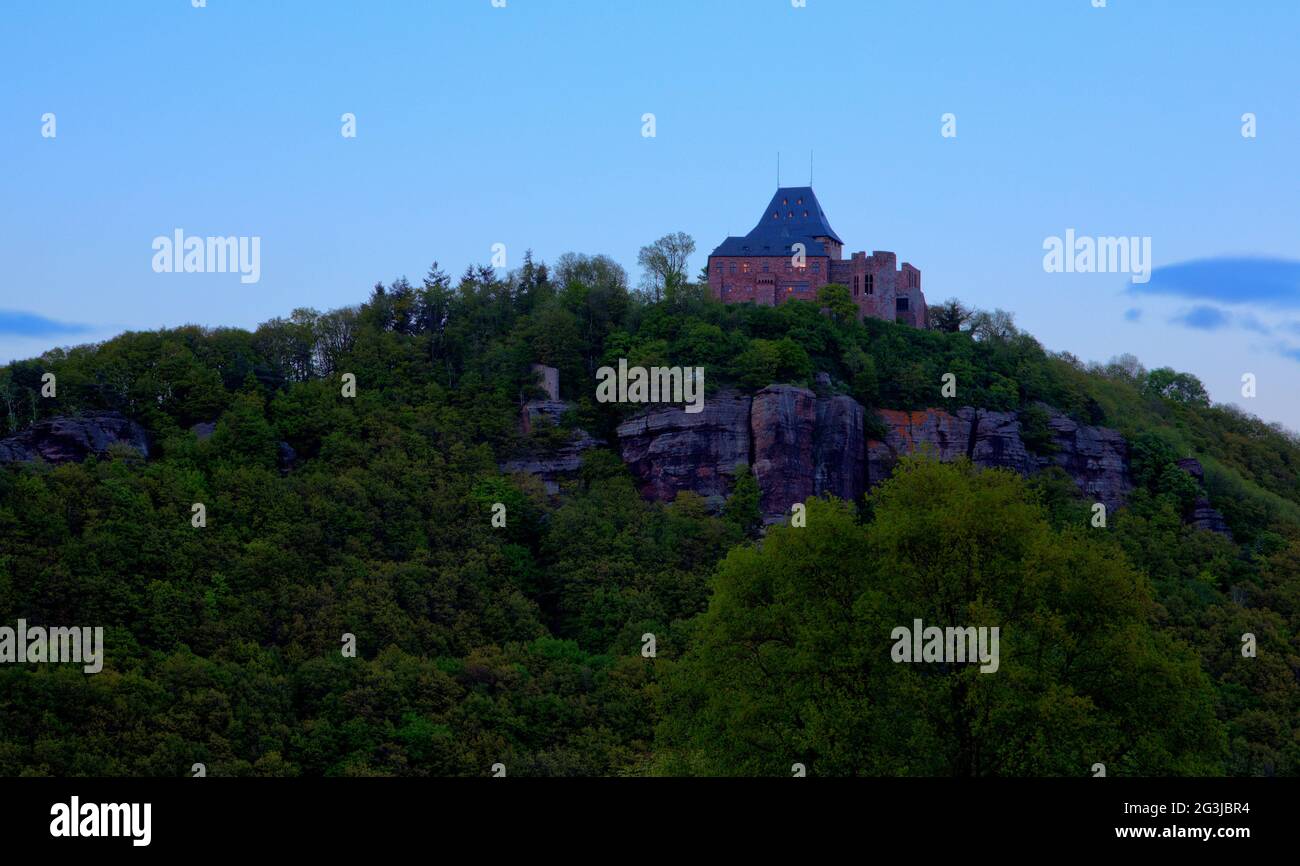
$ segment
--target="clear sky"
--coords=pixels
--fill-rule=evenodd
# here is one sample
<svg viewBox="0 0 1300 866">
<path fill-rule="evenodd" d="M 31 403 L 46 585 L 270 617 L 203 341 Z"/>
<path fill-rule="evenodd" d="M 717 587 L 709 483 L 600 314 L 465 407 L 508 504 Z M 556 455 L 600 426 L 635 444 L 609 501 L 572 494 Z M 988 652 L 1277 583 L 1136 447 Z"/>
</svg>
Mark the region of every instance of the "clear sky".
<svg viewBox="0 0 1300 866">
<path fill-rule="evenodd" d="M 328 309 L 362 301 L 375 281 L 421 277 L 434 258 L 455 274 L 504 243 L 512 268 L 527 247 L 547 261 L 568 250 L 613 255 L 635 278 L 638 247 L 670 231 L 687 231 L 699 242 L 693 273 L 719 241 L 750 230 L 773 192 L 779 151 L 786 185 L 805 184 L 815 150 L 815 190 L 846 250 L 890 250 L 921 268 L 927 297 L 1007 309 L 1048 347 L 1098 361 L 1131 350 L 1150 367 L 1168 365 L 1198 374 L 1215 397 L 1300 430 L 1300 3 L 1290 0 L 1084 0 L 806 0 L 612 0 L 424 0 L 209 0 L 203 9 L 186 0 L 0 0 L 0 362 L 133 329 L 193 324 L 251 326 L 300 306 Z M 237 274 L 154 274 L 152 239 L 175 233 L 261 237 L 261 281 L 244 285 Z M 1138 288 L 1123 274 L 1046 273 L 1043 241 L 1072 229 L 1080 236 L 1149 236 L 1156 276 Z M 1257 375 L 1258 398 L 1241 399 L 1244 372 Z M 343 113 L 356 115 L 356 138 L 341 136 Z M 956 137 L 941 135 L 943 114 L 956 115 Z M 57 137 L 42 137 L 44 114 L 54 113 Z M 643 114 L 655 114 L 657 135 L 643 138 Z M 1242 136 L 1245 113 L 1256 115 L 1256 137 Z"/>
</svg>

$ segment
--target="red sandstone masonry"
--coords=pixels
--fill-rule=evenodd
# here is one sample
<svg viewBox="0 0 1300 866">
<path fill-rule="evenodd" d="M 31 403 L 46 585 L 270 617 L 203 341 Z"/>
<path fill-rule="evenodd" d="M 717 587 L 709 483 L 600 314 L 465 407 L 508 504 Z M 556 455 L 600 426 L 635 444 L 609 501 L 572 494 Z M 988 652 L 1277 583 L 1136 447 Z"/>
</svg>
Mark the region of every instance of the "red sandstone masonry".
<svg viewBox="0 0 1300 866">
<path fill-rule="evenodd" d="M 829 255 L 807 257 L 805 269 L 794 269 L 791 255 L 738 255 L 710 256 L 708 263 L 708 283 L 712 297 L 725 303 L 754 303 L 771 307 L 791 299 L 816 300 L 819 289 L 831 282 L 845 285 L 859 310 L 859 316 L 900 322 L 923 328 L 928 324 L 928 309 L 921 286 L 921 271 L 909 263 L 898 264 L 894 252 L 876 251 L 869 256 L 864 252 L 852 253 L 849 259 L 842 258 L 842 246 L 829 238 L 820 238 Z M 908 310 L 898 310 L 899 299 L 906 299 Z M 872 281 L 868 292 L 867 277 Z"/>
</svg>

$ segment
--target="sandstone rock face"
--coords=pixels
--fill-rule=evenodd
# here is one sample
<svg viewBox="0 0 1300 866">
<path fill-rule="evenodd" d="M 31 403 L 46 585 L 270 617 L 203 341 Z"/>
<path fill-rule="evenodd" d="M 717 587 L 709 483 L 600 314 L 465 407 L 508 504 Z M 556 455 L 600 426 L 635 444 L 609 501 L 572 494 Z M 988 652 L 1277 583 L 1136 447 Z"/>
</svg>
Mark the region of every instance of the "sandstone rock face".
<svg viewBox="0 0 1300 866">
<path fill-rule="evenodd" d="M 1190 516 L 1187 522 L 1198 529 L 1209 531 L 1231 538 L 1232 534 L 1224 517 L 1218 510 L 1213 508 L 1207 498 L 1198 498 L 1195 502 Z"/>
<path fill-rule="evenodd" d="M 813 444 L 814 474 L 813 494 L 818 496 L 828 494 L 850 501 L 854 500 L 866 489 L 865 438 L 865 410 L 858 402 L 845 395 L 817 399 Z"/>
<path fill-rule="evenodd" d="M 659 501 L 671 501 L 680 490 L 690 490 L 718 503 L 729 494 L 736 465 L 751 463 L 750 422 L 752 398 L 732 392 L 722 392 L 708 397 L 701 412 L 690 415 L 679 407 L 656 409 L 626 421 L 617 428 L 620 454 L 636 479 L 643 495 Z"/>
<path fill-rule="evenodd" d="M 0 441 L 0 463 L 25 462 L 41 459 L 50 463 L 61 463 L 81 461 L 92 455 L 104 456 L 115 443 L 122 443 L 138 452 L 142 456 L 149 456 L 149 440 L 146 431 L 138 424 L 116 413 L 98 413 L 77 417 L 62 417 L 39 422 L 28 429 Z"/>
<path fill-rule="evenodd" d="M 1056 413 L 1048 421 L 1057 452 L 1049 456 L 1032 455 L 1023 444 L 1021 426 L 1016 413 L 983 411 L 965 407 L 952 414 L 938 408 L 910 413 L 885 409 L 879 413 L 887 428 L 885 440 L 867 442 L 868 484 L 873 486 L 888 478 L 900 456 L 926 451 L 944 462 L 967 456 L 978 466 L 1007 468 L 1027 476 L 1047 466 L 1058 465 L 1073 477 L 1084 494 L 1106 504 L 1108 508 L 1117 508 L 1125 502 L 1132 488 L 1127 467 L 1127 445 L 1118 431 L 1083 425 Z"/>
<path fill-rule="evenodd" d="M 968 452 L 973 462 L 979 466 L 1011 469 L 1023 475 L 1031 474 L 1041 468 L 1038 461 L 1023 444 L 1021 423 L 1015 413 L 976 410 L 966 406 L 958 411 L 958 418 L 972 425 L 972 443 Z"/>
<path fill-rule="evenodd" d="M 817 401 L 815 395 L 807 389 L 786 385 L 774 385 L 761 390 L 754 396 L 750 418 L 750 427 L 753 433 L 753 469 L 761 491 L 761 507 L 766 519 L 776 519 L 789 512 L 792 505 L 803 502 L 814 494 L 815 482 L 814 442 L 817 420 Z"/>
<path fill-rule="evenodd" d="M 1204 470 L 1202 465 L 1196 458 L 1186 458 L 1178 460 L 1176 465 L 1185 472 L 1193 477 L 1199 486 L 1204 484 Z"/>
<path fill-rule="evenodd" d="M 1186 521 L 1196 528 L 1221 534 L 1231 539 L 1232 534 L 1222 514 L 1211 506 L 1208 498 L 1201 496 L 1194 501 L 1191 513 Z M 1178 467 L 1191 476 L 1200 487 L 1204 488 L 1204 468 L 1196 458 L 1186 458 L 1177 461 Z"/>
<path fill-rule="evenodd" d="M 878 413 L 886 428 L 885 439 L 866 442 L 867 486 L 874 486 L 889 478 L 899 457 L 924 452 L 946 462 L 968 455 L 970 444 L 970 423 L 939 409 L 930 409 L 912 412 L 886 409 Z"/>
<path fill-rule="evenodd" d="M 601 444 L 585 431 L 576 429 L 567 442 L 557 450 L 535 451 L 520 455 L 504 462 L 500 466 L 501 471 L 508 474 L 523 473 L 539 477 L 548 493 L 555 494 L 560 491 L 561 482 L 573 476 L 581 467 L 584 452 L 597 447 Z"/>
<path fill-rule="evenodd" d="M 1084 493 L 1095 501 L 1104 503 L 1109 511 L 1117 509 L 1126 502 L 1133 488 L 1128 466 L 1128 446 L 1122 435 L 1112 429 L 1082 425 L 1060 414 L 1054 414 L 1047 423 L 1055 444 L 1059 450 L 1053 455 L 1039 458 L 1039 464 L 1044 467 L 1055 465 L 1065 470 L 1076 482 Z"/>
</svg>

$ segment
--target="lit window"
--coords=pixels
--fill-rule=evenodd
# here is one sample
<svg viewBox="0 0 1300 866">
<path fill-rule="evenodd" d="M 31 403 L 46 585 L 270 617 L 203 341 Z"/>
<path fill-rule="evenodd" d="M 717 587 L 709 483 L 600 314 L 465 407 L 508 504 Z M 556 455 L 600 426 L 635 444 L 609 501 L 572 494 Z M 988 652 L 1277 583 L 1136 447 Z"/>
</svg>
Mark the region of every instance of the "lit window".
<svg viewBox="0 0 1300 866">
<path fill-rule="evenodd" d="M 803 199 L 799 198 L 796 203 L 798 205 L 802 205 L 803 203 Z M 806 211 L 805 214 L 806 216 Z"/>
<path fill-rule="evenodd" d="M 743 263 L 742 264 L 741 268 L 743 273 L 748 274 L 750 271 L 750 264 L 747 262 Z"/>
<path fill-rule="evenodd" d="M 806 209 L 803 213 L 803 217 L 806 219 L 809 215 L 809 213 Z"/>
<path fill-rule="evenodd" d="M 779 212 L 774 211 L 772 215 L 772 219 L 779 219 Z"/>
<path fill-rule="evenodd" d="M 787 216 L 788 220 L 793 218 L 793 211 L 789 211 Z"/>
<path fill-rule="evenodd" d="M 787 206 L 788 204 L 788 199 L 783 199 L 783 206 Z"/>
</svg>

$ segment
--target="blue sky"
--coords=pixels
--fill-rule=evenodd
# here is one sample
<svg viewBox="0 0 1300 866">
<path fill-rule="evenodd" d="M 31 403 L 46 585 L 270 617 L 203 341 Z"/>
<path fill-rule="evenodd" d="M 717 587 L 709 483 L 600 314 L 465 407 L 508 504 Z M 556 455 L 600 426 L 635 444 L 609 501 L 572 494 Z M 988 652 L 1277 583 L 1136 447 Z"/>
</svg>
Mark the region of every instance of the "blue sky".
<svg viewBox="0 0 1300 866">
<path fill-rule="evenodd" d="M 922 269 L 927 297 L 1007 309 L 1048 347 L 1098 361 L 1131 350 L 1147 364 L 1193 371 L 1222 400 L 1300 430 L 1300 101 L 1300 8 L 1291 0 L 1111 0 L 1100 10 L 1087 0 L 808 0 L 804 9 L 783 0 L 509 0 L 505 9 L 484 0 L 210 0 L 198 10 L 188 0 L 9 2 L 0 32 L 0 217 L 0 362 L 135 329 L 188 324 L 251 326 L 302 305 L 326 309 L 362 301 L 376 280 L 421 276 L 435 257 L 452 273 L 490 259 L 493 244 L 504 243 L 512 267 L 528 246 L 547 261 L 568 250 L 612 255 L 634 275 L 638 247 L 670 231 L 687 231 L 699 242 L 695 271 L 714 244 L 752 228 L 773 190 L 778 150 L 786 184 L 805 184 L 812 150 L 818 197 L 849 250 L 891 250 Z M 261 237 L 261 282 L 243 285 L 236 274 L 156 274 L 151 241 L 180 228 L 191 234 Z M 1080 235 L 1150 237 L 1156 272 L 1148 284 L 1133 287 L 1124 274 L 1047 273 L 1043 241 L 1071 229 Z M 1245 371 L 1257 375 L 1259 397 L 1244 401 L 1238 392 Z M 339 135 L 344 112 L 357 116 L 357 138 Z M 943 114 L 956 114 L 956 138 L 940 135 Z M 40 135 L 45 113 L 56 114 L 57 138 Z M 643 138 L 641 116 L 656 114 L 657 136 Z M 1257 137 L 1240 134 L 1247 111 L 1256 115 Z"/>
</svg>

